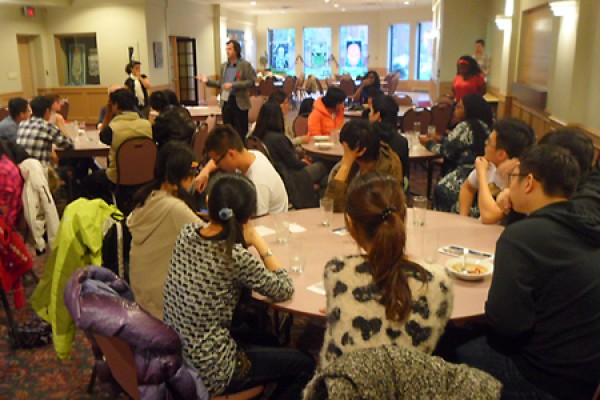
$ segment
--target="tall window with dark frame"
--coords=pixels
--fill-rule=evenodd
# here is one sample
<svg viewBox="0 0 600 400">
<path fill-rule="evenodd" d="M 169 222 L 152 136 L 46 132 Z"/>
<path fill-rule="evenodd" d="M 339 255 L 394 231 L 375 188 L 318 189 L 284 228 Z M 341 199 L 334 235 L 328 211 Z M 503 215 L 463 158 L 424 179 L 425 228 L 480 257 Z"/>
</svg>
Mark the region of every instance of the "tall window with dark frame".
<svg viewBox="0 0 600 400">
<path fill-rule="evenodd" d="M 420 22 L 417 27 L 417 80 L 430 80 L 431 78 L 432 65 L 433 45 L 432 26 L 432 22 Z"/>
</svg>

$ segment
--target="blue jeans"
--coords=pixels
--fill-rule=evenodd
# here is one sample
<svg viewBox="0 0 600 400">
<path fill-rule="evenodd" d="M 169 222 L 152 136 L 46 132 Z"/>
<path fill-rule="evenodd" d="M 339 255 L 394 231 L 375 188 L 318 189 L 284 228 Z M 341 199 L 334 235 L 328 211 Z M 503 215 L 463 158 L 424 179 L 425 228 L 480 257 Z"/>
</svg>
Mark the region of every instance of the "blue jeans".
<svg viewBox="0 0 600 400">
<path fill-rule="evenodd" d="M 224 393 L 233 393 L 241 391 L 263 384 L 275 382 L 277 386 L 270 399 L 283 399 L 288 400 L 301 399 L 303 389 L 312 377 L 315 369 L 315 362 L 311 357 L 295 349 L 285 348 L 269 347 L 250 345 L 243 345 L 244 350 L 253 365 L 249 377 L 242 381 L 232 381 Z"/>
<path fill-rule="evenodd" d="M 486 372 L 498 379 L 503 385 L 501 399 L 519 399 L 528 400 L 532 399 L 549 400 L 556 400 L 556 398 L 533 384 L 523 377 L 510 357 L 495 350 L 488 344 L 485 335 L 466 343 L 456 348 L 456 362 L 463 363 Z"/>
</svg>

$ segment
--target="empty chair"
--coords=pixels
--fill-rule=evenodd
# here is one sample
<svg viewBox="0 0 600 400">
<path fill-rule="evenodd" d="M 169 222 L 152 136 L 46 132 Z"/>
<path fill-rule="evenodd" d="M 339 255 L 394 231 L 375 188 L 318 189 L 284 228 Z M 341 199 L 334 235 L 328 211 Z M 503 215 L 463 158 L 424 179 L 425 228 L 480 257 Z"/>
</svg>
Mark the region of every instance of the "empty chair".
<svg viewBox="0 0 600 400">
<path fill-rule="evenodd" d="M 208 106 L 216 106 L 218 105 L 218 101 L 217 96 L 213 95 L 208 98 L 207 103 Z"/>
<path fill-rule="evenodd" d="M 340 82 L 340 89 L 342 89 L 346 94 L 349 97 L 353 96 L 356 91 L 356 86 L 353 80 L 349 79 L 342 79 Z"/>
<path fill-rule="evenodd" d="M 273 78 L 267 78 L 259 82 L 259 92 L 260 96 L 268 97 L 275 90 Z"/>
<path fill-rule="evenodd" d="M 251 96 L 250 99 L 251 106 L 248 117 L 249 124 L 255 123 L 261 108 L 264 103 L 265 99 L 265 97 L 261 96 Z"/>
<path fill-rule="evenodd" d="M 395 95 L 393 97 L 396 102 L 398 105 L 399 106 L 411 106 L 413 105 L 413 101 L 411 97 L 407 95 L 403 96 L 399 96 Z"/>
<path fill-rule="evenodd" d="M 453 106 L 454 105 L 454 101 L 452 97 L 448 95 L 442 95 L 436 100 L 435 104 L 439 104 L 443 103 L 448 104 Z"/>
<path fill-rule="evenodd" d="M 293 121 L 292 129 L 295 137 L 304 136 L 308 133 L 308 117 L 299 115 Z"/>
<path fill-rule="evenodd" d="M 438 103 L 431 108 L 432 120 L 431 124 L 436 127 L 436 133 L 439 135 L 445 135 L 452 119 L 453 109 L 452 105 L 445 103 Z"/>
<path fill-rule="evenodd" d="M 431 111 L 427 109 L 419 108 L 415 109 L 409 109 L 404 115 L 402 121 L 402 132 L 408 132 L 413 131 L 413 127 L 415 122 L 420 122 L 420 134 L 426 134 L 428 130 L 428 127 L 431 122 L 432 118 Z"/>
</svg>

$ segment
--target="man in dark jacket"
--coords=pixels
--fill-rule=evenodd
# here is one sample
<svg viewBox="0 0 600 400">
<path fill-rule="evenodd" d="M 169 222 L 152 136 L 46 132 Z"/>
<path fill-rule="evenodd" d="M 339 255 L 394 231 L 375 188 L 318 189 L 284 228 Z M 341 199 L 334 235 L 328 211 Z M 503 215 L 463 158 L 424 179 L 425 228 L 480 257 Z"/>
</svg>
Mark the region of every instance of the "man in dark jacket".
<svg viewBox="0 0 600 400">
<path fill-rule="evenodd" d="M 600 379 L 600 217 L 579 210 L 569 199 L 579 184 L 579 168 L 576 161 L 566 149 L 553 145 L 543 144 L 526 151 L 522 156 L 519 165 L 508 175 L 513 209 L 528 215 L 525 219 L 507 227 L 497 243 L 494 274 L 486 306 L 485 316 L 492 330 L 486 340 L 480 338 L 457 349 L 459 360 L 490 373 L 504 384 L 503 394 L 508 398 L 548 398 L 591 399 Z"/>
</svg>

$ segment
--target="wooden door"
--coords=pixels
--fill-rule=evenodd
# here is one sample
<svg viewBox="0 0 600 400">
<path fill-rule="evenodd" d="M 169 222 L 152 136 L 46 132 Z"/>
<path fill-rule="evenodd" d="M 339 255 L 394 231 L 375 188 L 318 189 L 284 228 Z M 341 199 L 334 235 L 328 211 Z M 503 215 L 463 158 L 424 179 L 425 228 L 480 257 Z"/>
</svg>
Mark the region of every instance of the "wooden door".
<svg viewBox="0 0 600 400">
<path fill-rule="evenodd" d="M 23 95 L 24 98 L 33 98 L 36 94 L 36 89 L 33 74 L 33 65 L 31 45 L 32 40 L 31 37 L 23 36 L 17 36 L 17 42 L 20 66 L 20 72 Z"/>
</svg>

